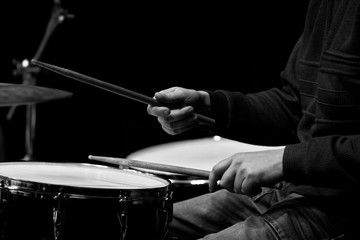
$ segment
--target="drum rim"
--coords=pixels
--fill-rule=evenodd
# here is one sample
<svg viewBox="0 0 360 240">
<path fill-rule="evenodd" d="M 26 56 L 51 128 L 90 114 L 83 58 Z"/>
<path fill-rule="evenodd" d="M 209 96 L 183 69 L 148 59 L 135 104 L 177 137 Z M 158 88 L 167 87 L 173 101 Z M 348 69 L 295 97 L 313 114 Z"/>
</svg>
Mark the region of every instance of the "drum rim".
<svg viewBox="0 0 360 240">
<path fill-rule="evenodd" d="M 57 184 L 53 184 L 35 181 L 20 179 L 7 176 L 0 174 L 0 191 L 5 191 L 15 195 L 28 196 L 41 199 L 48 198 L 54 199 L 59 198 L 94 199 L 92 198 L 101 199 L 134 200 L 135 199 L 150 199 L 154 197 L 164 196 L 168 196 L 172 184 L 170 180 L 152 174 L 146 173 L 146 175 L 149 175 L 155 178 L 161 179 L 167 183 L 165 186 L 149 188 L 129 188 L 125 189 L 115 188 L 90 188 L 78 186 L 72 186 Z M 97 167 L 100 169 L 115 169 L 121 171 L 126 171 L 121 169 L 104 165 L 83 163 L 65 162 L 60 163 L 50 162 L 43 162 L 35 161 L 33 162 L 26 162 L 26 164 L 35 164 L 54 165 L 58 164 L 63 165 L 84 166 L 89 167 Z M 3 165 L 24 165 L 24 162 L 5 162 L 0 163 L 0 167 Z M 137 174 L 145 175 L 145 174 L 137 172 Z"/>
</svg>

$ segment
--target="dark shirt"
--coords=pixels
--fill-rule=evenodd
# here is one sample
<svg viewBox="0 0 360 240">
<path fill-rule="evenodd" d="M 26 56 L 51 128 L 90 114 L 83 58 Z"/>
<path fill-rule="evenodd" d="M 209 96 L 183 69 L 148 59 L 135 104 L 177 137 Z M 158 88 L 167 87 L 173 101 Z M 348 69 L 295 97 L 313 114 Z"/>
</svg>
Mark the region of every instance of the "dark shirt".
<svg viewBox="0 0 360 240">
<path fill-rule="evenodd" d="M 289 59 L 287 66 L 281 74 L 283 85 L 281 89 L 275 88 L 263 92 L 252 94 L 246 94 L 221 90 L 209 92 L 215 118 L 217 122 L 215 129 L 217 134 L 241 141 L 257 144 L 276 145 L 286 145 L 283 160 L 284 179 L 294 184 L 293 191 L 304 195 L 315 196 L 332 196 L 336 198 L 349 195 L 351 190 L 359 187 L 360 173 L 360 40 L 360 0 L 310 0 L 307 16 L 303 33 L 296 44 Z"/>
</svg>

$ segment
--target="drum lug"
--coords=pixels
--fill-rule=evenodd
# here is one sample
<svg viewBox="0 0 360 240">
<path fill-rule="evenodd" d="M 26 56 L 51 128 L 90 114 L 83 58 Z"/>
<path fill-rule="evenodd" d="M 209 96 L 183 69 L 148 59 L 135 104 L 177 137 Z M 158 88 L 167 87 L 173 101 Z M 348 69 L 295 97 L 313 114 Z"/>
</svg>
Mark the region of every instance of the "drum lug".
<svg viewBox="0 0 360 240">
<path fill-rule="evenodd" d="M 171 222 L 172 218 L 173 208 L 172 197 L 172 193 L 171 191 L 163 197 L 162 206 L 158 209 L 158 213 L 159 217 L 158 216 L 158 221 L 164 221 L 162 222 L 158 222 L 158 226 L 160 227 L 163 226 L 163 229 L 158 229 L 158 231 L 162 233 L 162 236 L 165 236 L 167 232 L 169 223 Z"/>
<path fill-rule="evenodd" d="M 126 238 L 127 232 L 128 222 L 127 205 L 128 200 L 127 196 L 122 196 L 119 201 L 122 211 L 119 217 L 120 227 L 121 233 L 120 231 L 121 239 L 121 240 Z"/>
<path fill-rule="evenodd" d="M 59 192 L 54 198 L 54 200 L 57 201 L 57 206 L 54 206 L 53 209 L 53 217 L 54 235 L 54 239 L 57 240 L 58 240 L 61 230 L 65 217 L 61 210 L 61 202 L 67 197 L 61 192 L 61 188 Z"/>
<path fill-rule="evenodd" d="M 4 239 L 4 230 L 6 223 L 6 216 L 7 214 L 6 209 L 7 209 L 6 207 L 8 203 L 9 193 L 8 195 L 9 191 L 5 186 L 4 181 L 1 181 L 0 198 L 0 239 Z"/>
<path fill-rule="evenodd" d="M 2 204 L 6 202 L 7 197 L 8 193 L 8 189 L 4 187 L 6 186 L 5 185 L 4 180 L 1 181 L 0 194 L 0 204 Z"/>
</svg>

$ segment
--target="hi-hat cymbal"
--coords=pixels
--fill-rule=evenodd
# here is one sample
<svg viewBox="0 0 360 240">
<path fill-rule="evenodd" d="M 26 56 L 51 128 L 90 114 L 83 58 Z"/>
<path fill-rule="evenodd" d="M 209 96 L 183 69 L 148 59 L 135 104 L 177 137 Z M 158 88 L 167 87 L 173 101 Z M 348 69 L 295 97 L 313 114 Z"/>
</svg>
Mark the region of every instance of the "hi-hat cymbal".
<svg viewBox="0 0 360 240">
<path fill-rule="evenodd" d="M 33 104 L 53 100 L 71 97 L 72 93 L 61 90 L 43 87 L 31 85 L 17 84 L 0 83 L 0 107 L 4 107 L 8 106 L 28 104 Z"/>
</svg>

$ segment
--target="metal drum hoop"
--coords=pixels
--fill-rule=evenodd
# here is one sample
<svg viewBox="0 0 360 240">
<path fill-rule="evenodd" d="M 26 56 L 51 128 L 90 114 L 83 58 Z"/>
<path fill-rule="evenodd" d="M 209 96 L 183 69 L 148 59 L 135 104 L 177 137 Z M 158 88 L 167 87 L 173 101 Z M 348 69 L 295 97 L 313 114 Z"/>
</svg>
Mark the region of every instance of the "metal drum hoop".
<svg viewBox="0 0 360 240">
<path fill-rule="evenodd" d="M 133 204 L 146 202 L 147 201 L 151 201 L 160 197 L 168 198 L 171 190 L 171 182 L 167 179 L 161 178 L 165 185 L 165 186 L 160 187 L 140 189 L 136 188 L 132 189 L 106 188 L 92 188 L 72 186 L 67 186 L 20 179 L 0 175 L 1 190 L 16 196 L 24 196 L 43 199 L 54 199 L 61 195 L 63 199 L 109 199 L 120 200 L 130 202 L 130 200 Z M 126 171 L 119 169 L 100 165 L 96 165 L 79 163 L 60 163 L 64 166 L 89 167 L 94 167 L 100 169 L 116 169 L 116 171 Z M 53 165 L 57 163 L 39 162 L 28 162 L 25 164 L 36 164 Z M 21 165 L 23 163 L 0 163 L 0 165 L 17 164 Z M 142 174 L 138 172 L 126 172 L 129 174 Z M 146 174 L 146 176 L 160 178 L 151 174 Z"/>
</svg>

